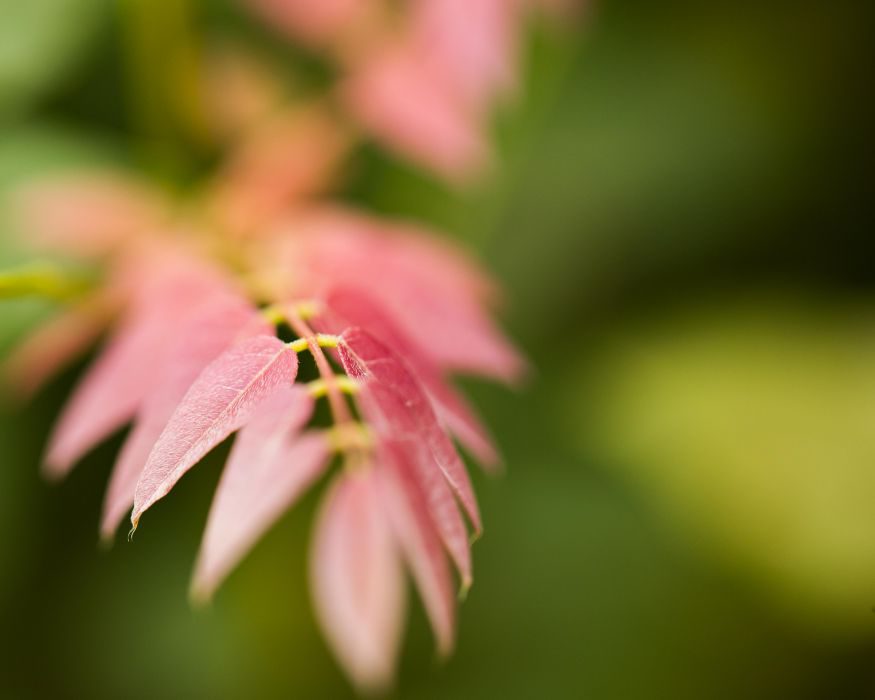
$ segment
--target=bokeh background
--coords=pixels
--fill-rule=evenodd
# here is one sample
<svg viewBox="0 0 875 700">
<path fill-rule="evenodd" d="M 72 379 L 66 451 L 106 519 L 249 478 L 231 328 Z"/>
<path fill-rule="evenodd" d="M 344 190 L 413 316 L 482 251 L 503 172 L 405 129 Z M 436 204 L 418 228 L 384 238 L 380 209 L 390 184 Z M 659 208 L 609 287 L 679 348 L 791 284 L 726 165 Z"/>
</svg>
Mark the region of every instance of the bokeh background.
<svg viewBox="0 0 875 700">
<path fill-rule="evenodd" d="M 604 0 L 562 28 L 533 24 L 526 44 L 524 89 L 495 119 L 502 164 L 494 178 L 470 191 L 453 190 L 371 148 L 359 155 L 345 195 L 376 210 L 431 221 L 475 248 L 510 290 L 505 322 L 539 370 L 519 393 L 471 382 L 469 388 L 501 443 L 509 466 L 504 478 L 476 477 L 487 533 L 475 548 L 476 584 L 462 610 L 458 651 L 446 665 L 435 662 L 424 614 L 414 607 L 396 696 L 400 698 L 875 698 L 875 246 L 872 242 L 871 15 L 864 2 L 725 1 L 640 3 Z M 315 626 L 306 589 L 306 551 L 315 498 L 309 498 L 266 537 L 204 612 L 188 607 L 187 584 L 221 461 L 218 454 L 186 477 L 129 545 L 122 537 L 109 552 L 96 545 L 100 502 L 120 436 L 88 457 L 64 484 L 48 485 L 37 469 L 49 428 L 78 372 L 74 369 L 25 406 L 2 394 L 0 413 L 0 696 L 28 698 L 279 697 L 351 697 Z M 182 184 L 209 165 L 210 156 L 196 140 L 142 111 L 184 67 L 166 55 L 163 67 L 130 56 L 132 29 L 144 15 L 160 26 L 191 11 L 197 31 L 249 43 L 302 80 L 323 80 L 322 67 L 292 50 L 228 2 L 112 2 L 108 0 L 0 0 L 0 199 L 22 179 L 61 167 L 108 162 L 125 163 Z M 0 306 L 3 350 L 46 311 L 38 302 Z M 17 261 L 3 227 L 0 248 L 4 265 Z"/>
</svg>

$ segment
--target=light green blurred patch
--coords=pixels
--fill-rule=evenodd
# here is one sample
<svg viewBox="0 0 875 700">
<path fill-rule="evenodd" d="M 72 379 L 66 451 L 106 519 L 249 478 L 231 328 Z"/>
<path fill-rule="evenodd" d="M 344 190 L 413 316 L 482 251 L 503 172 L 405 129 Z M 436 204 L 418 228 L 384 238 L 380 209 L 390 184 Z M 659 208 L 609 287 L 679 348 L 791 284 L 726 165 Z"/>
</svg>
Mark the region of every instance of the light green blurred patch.
<svg viewBox="0 0 875 700">
<path fill-rule="evenodd" d="M 50 177 L 58 172 L 116 164 L 121 160 L 118 147 L 87 134 L 56 126 L 34 124 L 3 130 L 0 134 L 0 272 L 33 262 L 33 253 L 27 250 L 27 231 L 18 231 L 12 211 L 12 199 L 17 188 L 27 182 L 43 177 Z M 42 299 L 25 298 L 12 300 L 3 300 L 0 306 L 0 353 L 5 352 L 14 340 L 52 309 L 55 305 Z"/>
<path fill-rule="evenodd" d="M 696 304 L 676 313 L 646 320 L 605 341 L 576 388 L 574 429 L 585 450 L 599 452 L 688 539 L 726 566 L 761 584 L 776 606 L 821 629 L 834 632 L 872 632 L 875 593 L 875 304 L 806 301 L 764 294 L 739 301 Z"/>
<path fill-rule="evenodd" d="M 71 130 L 43 125 L 31 125 L 0 131 L 0 271 L 19 268 L 34 257 L 26 250 L 27 232 L 15 231 L 10 209 L 10 196 L 16 187 L 30 180 L 63 170 L 118 162 L 117 149 L 91 137 Z M 3 414 L 0 424 L 0 453 L 3 457 L 0 467 L 0 535 L 0 599 L 8 592 L 23 568 L 19 565 L 29 556 L 28 539 L 20 534 L 30 532 L 34 515 L 30 509 L 34 479 L 27 470 L 35 470 L 36 455 L 28 454 L 24 446 L 23 425 L 28 425 L 20 414 L 21 406 L 11 406 L 0 386 L 0 409 L 14 412 L 9 416 Z M 23 333 L 55 310 L 58 303 L 36 298 L 0 300 L 0 362 Z M 5 23 L 0 30 L 1 35 L 6 29 Z"/>
<path fill-rule="evenodd" d="M 92 43 L 110 6 L 109 0 L 0 0 L 0 117 L 20 113 L 66 76 Z"/>
</svg>

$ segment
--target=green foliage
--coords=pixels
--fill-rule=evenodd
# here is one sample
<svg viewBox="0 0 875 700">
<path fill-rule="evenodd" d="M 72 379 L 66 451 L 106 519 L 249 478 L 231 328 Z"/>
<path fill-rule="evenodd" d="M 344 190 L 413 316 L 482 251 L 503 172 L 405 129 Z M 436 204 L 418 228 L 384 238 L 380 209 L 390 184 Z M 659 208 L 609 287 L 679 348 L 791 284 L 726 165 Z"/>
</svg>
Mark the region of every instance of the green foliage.
<svg viewBox="0 0 875 700">
<path fill-rule="evenodd" d="M 4 299 L 0 318 L 0 351 L 6 351 L 25 330 L 32 327 L 47 315 L 55 305 L 44 297 L 56 298 L 80 288 L 83 273 L 63 261 L 44 262 L 33 267 L 33 253 L 25 250 L 28 232 L 19 230 L 14 214 L 13 200 L 17 188 L 35 178 L 48 176 L 72 169 L 119 162 L 118 149 L 103 141 L 69 129 L 40 125 L 31 125 L 7 129 L 0 133 L 0 272 L 0 298 Z"/>
<path fill-rule="evenodd" d="M 758 293 L 740 302 L 691 305 L 680 313 L 659 316 L 629 327 L 604 343 L 579 388 L 587 409 L 575 411 L 582 445 L 595 450 L 671 522 L 705 554 L 759 582 L 778 608 L 827 630 L 866 633 L 871 629 L 871 609 L 875 587 L 875 550 L 871 546 L 875 523 L 872 495 L 875 491 L 875 305 L 870 303 L 806 302 Z"/>
<path fill-rule="evenodd" d="M 80 64 L 82 57 L 96 37 L 110 5 L 109 0 L 0 0 L 0 99 L 0 119 L 21 113 L 50 90 Z"/>
</svg>

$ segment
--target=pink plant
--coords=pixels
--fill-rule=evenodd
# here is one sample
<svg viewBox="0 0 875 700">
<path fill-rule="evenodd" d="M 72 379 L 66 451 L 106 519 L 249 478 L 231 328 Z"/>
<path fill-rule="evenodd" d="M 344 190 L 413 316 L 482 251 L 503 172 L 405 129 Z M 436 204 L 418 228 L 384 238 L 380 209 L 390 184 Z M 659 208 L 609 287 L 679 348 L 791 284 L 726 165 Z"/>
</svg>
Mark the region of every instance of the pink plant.
<svg viewBox="0 0 875 700">
<path fill-rule="evenodd" d="M 488 309 L 497 299 L 496 285 L 460 250 L 408 224 L 392 223 L 349 210 L 302 204 L 268 216 L 275 222 L 265 227 L 257 216 L 249 233 L 217 236 L 199 228 L 198 219 L 164 202 L 152 217 L 141 216 L 136 231 L 101 236 L 101 245 L 71 217 L 58 218 L 55 238 L 58 248 L 75 253 L 81 236 L 83 258 L 98 261 L 109 271 L 104 285 L 28 338 L 12 360 L 20 384 L 33 389 L 87 346 L 107 323 L 113 326 L 104 347 L 64 410 L 46 451 L 46 473 L 59 478 L 97 444 L 129 422 L 134 422 L 109 481 L 101 527 L 102 537 L 110 540 L 127 512 L 135 530 L 145 513 L 212 449 L 235 432 L 240 432 L 216 494 L 192 584 L 195 599 L 208 599 L 256 541 L 330 467 L 332 481 L 315 534 L 312 557 L 313 601 L 329 642 L 353 681 L 365 690 L 386 687 L 392 679 L 405 606 L 402 572 L 407 567 L 418 586 L 442 655 L 453 648 L 455 611 L 453 567 L 463 590 L 473 581 L 469 540 L 481 532 L 480 516 L 469 476 L 449 435 L 454 435 L 489 468 L 499 460 L 488 433 L 449 379 L 458 370 L 513 381 L 523 372 L 523 361 L 492 323 Z M 95 221 L 134 202 L 100 198 L 107 190 L 102 183 L 94 195 L 80 199 L 83 219 Z M 26 216 L 52 208 L 63 190 L 53 183 L 28 190 Z M 307 428 L 315 401 L 323 397 L 330 403 L 333 426 Z M 320 378 L 308 384 L 296 383 L 299 353 L 312 354 Z M 212 226 L 222 215 L 210 204 L 215 190 L 206 190 L 204 202 Z M 287 327 L 297 339 L 287 342 L 278 337 L 278 328 Z M 147 193 L 146 201 L 163 201 L 156 193 Z"/>
<path fill-rule="evenodd" d="M 299 0 L 244 0 L 251 10 L 275 28 L 336 60 L 344 77 L 338 89 L 339 100 L 364 131 L 401 156 L 453 182 L 463 183 L 482 174 L 493 159 L 486 129 L 493 106 L 516 88 L 520 37 L 527 14 L 533 7 L 565 15 L 581 0 L 326 0 L 314 4 Z"/>
<path fill-rule="evenodd" d="M 443 656 L 453 650 L 457 589 L 467 590 L 473 579 L 470 544 L 483 530 L 474 490 L 454 438 L 488 470 L 499 467 L 499 453 L 474 410 L 453 384 L 453 376 L 467 373 L 513 384 L 525 373 L 525 361 L 492 320 L 501 290 L 467 253 L 417 224 L 380 218 L 325 199 L 355 143 L 355 122 L 399 152 L 456 181 L 468 177 L 491 160 L 486 125 L 493 102 L 516 87 L 515 62 L 525 0 L 420 0 L 403 3 L 351 0 L 315 3 L 248 0 L 254 9 L 289 33 L 334 57 L 343 72 L 339 87 L 323 99 L 288 107 L 275 81 L 253 64 L 227 54 L 215 75 L 232 75 L 231 91 L 242 103 L 222 110 L 220 89 L 205 90 L 216 111 L 216 131 L 232 145 L 213 178 L 183 203 L 120 173 L 91 172 L 40 181 L 24 189 L 17 203 L 35 249 L 72 256 L 103 271 L 103 280 L 25 340 L 9 361 L 6 373 L 24 393 L 32 393 L 108 331 L 103 348 L 62 412 L 45 455 L 46 474 L 59 479 L 94 447 L 127 424 L 133 424 L 108 482 L 100 534 L 110 541 L 129 512 L 134 532 L 150 508 L 214 447 L 238 432 L 213 503 L 192 583 L 193 598 L 207 600 L 260 537 L 322 476 L 329 480 L 311 550 L 311 583 L 317 617 L 337 658 L 356 685 L 365 690 L 386 688 L 393 677 L 406 604 L 405 571 L 411 573 Z M 319 379 L 297 382 L 301 354 L 311 356 Z M 331 412 L 329 427 L 316 425 L 313 406 L 324 398 Z M 337 118 L 338 106 L 354 119 Z"/>
</svg>

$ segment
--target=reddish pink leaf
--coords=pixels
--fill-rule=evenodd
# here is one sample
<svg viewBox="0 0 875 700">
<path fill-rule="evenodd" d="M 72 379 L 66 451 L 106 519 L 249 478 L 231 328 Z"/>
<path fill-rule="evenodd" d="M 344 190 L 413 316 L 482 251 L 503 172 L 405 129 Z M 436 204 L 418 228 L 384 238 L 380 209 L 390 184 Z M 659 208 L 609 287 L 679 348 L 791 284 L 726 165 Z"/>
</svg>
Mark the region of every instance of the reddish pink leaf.
<svg viewBox="0 0 875 700">
<path fill-rule="evenodd" d="M 228 574 L 253 545 L 319 476 L 330 461 L 330 449 L 325 436 L 316 432 L 300 436 L 300 430 L 312 414 L 313 401 L 306 389 L 299 385 L 279 389 L 259 407 L 252 419 L 239 433 L 219 484 L 210 514 L 193 583 L 193 593 L 200 599 L 209 598 Z"/>
<path fill-rule="evenodd" d="M 426 506 L 431 523 L 457 567 L 461 577 L 463 590 L 470 588 L 472 581 L 470 546 L 467 529 L 451 489 L 440 471 L 436 469 L 427 451 L 427 447 L 420 442 L 415 428 L 410 432 L 401 432 L 396 420 L 392 431 L 395 435 L 387 435 L 377 427 L 378 432 L 384 433 L 380 438 L 389 444 L 389 449 L 381 449 L 381 459 L 387 462 L 392 461 L 394 467 L 407 473 L 417 485 Z M 404 410 L 400 400 L 389 390 L 378 384 L 372 384 L 362 398 L 368 400 L 373 400 L 383 412 L 396 414 Z M 374 410 L 367 410 L 369 417 L 373 415 Z"/>
<path fill-rule="evenodd" d="M 311 560 L 311 588 L 318 619 L 334 652 L 357 686 L 366 691 L 385 690 L 394 673 L 405 604 L 405 593 L 399 555 L 385 511 L 383 496 L 372 467 L 367 466 L 355 471 L 346 471 L 337 478 L 325 499 L 315 530 Z"/>
<path fill-rule="evenodd" d="M 383 430 L 386 436 L 402 436 L 421 441 L 432 461 L 441 471 L 463 506 L 477 532 L 481 532 L 481 521 L 473 490 L 467 472 L 450 440 L 441 428 L 427 397 L 414 377 L 395 354 L 362 329 L 354 328 L 344 332 L 339 349 L 341 360 L 348 375 L 365 380 L 367 384 L 384 386 L 389 392 L 372 393 L 379 407 L 382 420 L 376 427 Z M 381 400 L 392 395 L 398 398 L 397 402 Z"/>
<path fill-rule="evenodd" d="M 207 367 L 191 387 L 174 413 L 151 453 L 136 487 L 132 523 L 135 528 L 143 512 L 165 495 L 185 473 L 218 444 L 248 422 L 253 410 L 279 386 L 293 382 L 297 371 L 297 356 L 294 350 L 273 336 L 258 336 L 241 343 L 222 355 Z"/>
<path fill-rule="evenodd" d="M 190 308 L 212 294 L 224 291 L 223 280 L 195 263 L 167 260 L 143 273 L 130 309 L 105 349 L 77 388 L 59 420 L 47 452 L 46 465 L 49 474 L 56 477 L 64 475 L 86 452 L 129 421 L 156 383 L 165 353 L 175 337 L 181 332 L 181 327 Z"/>
<path fill-rule="evenodd" d="M 495 447 L 486 430 L 463 397 L 449 385 L 433 362 L 419 350 L 382 310 L 379 304 L 360 291 L 344 288 L 336 288 L 324 300 L 328 311 L 314 322 L 324 332 L 339 334 L 348 328 L 355 326 L 363 328 L 385 345 L 391 348 L 406 361 L 427 392 L 440 421 L 487 467 L 494 467 L 499 460 Z"/>
<path fill-rule="evenodd" d="M 428 508 L 418 483 L 408 471 L 397 467 L 402 461 L 391 457 L 385 462 L 381 462 L 376 470 L 381 488 L 383 500 L 396 537 L 400 544 L 415 581 L 434 632 L 439 653 L 445 656 L 451 652 L 454 645 L 455 627 L 455 602 L 451 577 L 445 556 L 432 522 L 427 516 Z M 394 448 L 391 443 L 383 443 L 383 453 L 390 453 Z"/>
<path fill-rule="evenodd" d="M 272 330 L 251 304 L 233 295 L 219 295 L 196 308 L 185 320 L 185 330 L 174 342 L 161 369 L 161 375 L 138 414 L 135 426 L 125 442 L 110 479 L 105 501 L 101 530 L 103 538 L 111 538 L 121 520 L 131 509 L 137 482 L 151 451 L 183 397 L 205 367 L 236 342 L 258 335 L 268 335 Z"/>
</svg>

